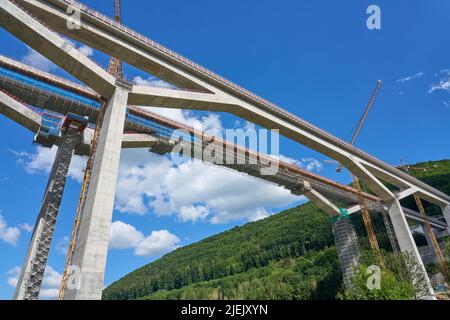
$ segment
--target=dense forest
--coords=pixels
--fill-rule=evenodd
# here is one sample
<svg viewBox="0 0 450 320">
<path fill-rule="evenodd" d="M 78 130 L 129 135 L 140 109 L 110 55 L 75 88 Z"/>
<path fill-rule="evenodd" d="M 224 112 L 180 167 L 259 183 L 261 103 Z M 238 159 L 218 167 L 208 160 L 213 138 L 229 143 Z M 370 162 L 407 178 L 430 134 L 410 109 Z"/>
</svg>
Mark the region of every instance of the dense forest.
<svg viewBox="0 0 450 320">
<path fill-rule="evenodd" d="M 134 299 L 335 299 L 342 291 L 342 278 L 329 222 L 327 216 L 310 202 L 300 206 L 280 213 L 265 219 L 234 228 L 228 231 L 205 239 L 199 242 L 176 250 L 153 262 L 130 273 L 104 290 L 102 299 L 117 299 L 121 300 Z M 416 164 L 409 167 L 409 173 L 450 195 L 450 160 Z M 381 247 L 389 248 L 389 243 L 382 227 L 378 227 L 380 219 L 374 216 L 374 224 Z M 354 221 L 363 247 L 366 242 L 362 222 L 355 216 Z"/>
</svg>

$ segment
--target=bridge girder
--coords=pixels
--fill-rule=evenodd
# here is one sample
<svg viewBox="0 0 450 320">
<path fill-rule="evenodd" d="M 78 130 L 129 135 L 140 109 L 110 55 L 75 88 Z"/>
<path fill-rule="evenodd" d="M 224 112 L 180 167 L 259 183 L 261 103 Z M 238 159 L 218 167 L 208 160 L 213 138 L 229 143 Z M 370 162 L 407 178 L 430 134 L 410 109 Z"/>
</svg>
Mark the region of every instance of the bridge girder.
<svg viewBox="0 0 450 320">
<path fill-rule="evenodd" d="M 82 19 L 79 29 L 67 28 L 69 17 L 67 8 L 77 3 L 73 1 L 61 0 L 0 0 L 0 25 L 18 38 L 103 96 L 107 98 L 117 112 L 113 112 L 106 123 L 105 135 L 110 135 L 114 137 L 112 141 L 104 141 L 101 150 L 110 145 L 105 154 L 98 158 L 98 168 L 106 167 L 115 169 L 103 174 L 100 170 L 95 174 L 100 176 L 93 193 L 87 196 L 91 203 L 88 213 L 93 214 L 93 208 L 100 206 L 100 212 L 93 215 L 91 223 L 102 233 L 96 240 L 103 236 L 108 237 L 105 232 L 110 222 L 113 198 L 112 186 L 108 183 L 114 182 L 117 178 L 119 144 L 117 139 L 122 139 L 123 133 L 115 131 L 118 126 L 117 121 L 124 120 L 123 112 L 129 102 L 138 101 L 143 105 L 149 104 L 171 108 L 196 108 L 204 110 L 229 112 L 268 129 L 279 129 L 281 134 L 312 149 L 340 162 L 383 200 L 388 203 L 389 213 L 401 250 L 410 252 L 417 258 L 420 265 L 424 268 L 408 227 L 404 213 L 396 196 L 379 180 L 384 178 L 397 186 L 413 188 L 428 200 L 444 208 L 448 208 L 450 197 L 410 176 L 359 150 L 302 120 L 198 66 L 141 36 L 123 27 L 113 24 L 99 14 L 77 5 L 81 10 Z M 128 92 L 122 94 L 123 89 L 118 87 L 115 79 L 67 41 L 30 15 L 30 13 L 47 23 L 54 30 L 150 73 L 185 90 L 161 90 L 155 94 L 155 90 L 131 85 Z M 98 291 L 102 289 L 98 280 L 103 277 L 99 268 L 95 267 L 97 276 L 93 279 L 94 287 L 87 287 L 79 294 L 70 295 L 77 298 L 99 298 Z M 98 186 L 105 186 L 108 190 L 108 204 L 102 198 L 99 205 L 95 203 L 96 196 L 95 191 Z M 81 264 L 92 254 L 84 248 L 77 253 Z M 82 231 L 83 237 L 85 246 L 92 230 L 88 224 Z M 102 257 L 106 247 L 102 237 L 100 248 Z M 90 279 L 91 275 L 88 271 L 84 276 Z M 88 261 L 89 268 L 93 268 L 92 261 Z M 195 94 L 191 90 L 203 91 Z M 18 6 L 24 6 L 27 12 Z"/>
<path fill-rule="evenodd" d="M 284 114 L 263 108 L 252 99 L 245 99 L 241 92 L 231 92 L 227 83 L 219 81 L 207 72 L 201 71 L 201 67 L 192 67 L 190 62 L 127 28 L 123 27 L 124 32 L 112 25 L 95 12 L 82 9 L 80 29 L 71 29 L 66 26 L 69 16 L 67 9 L 72 4 L 77 7 L 75 1 L 57 0 L 16 0 L 15 2 L 39 19 L 44 21 L 54 30 L 152 74 L 174 85 L 187 90 L 179 90 L 134 86 L 130 92 L 128 103 L 173 108 L 193 109 L 228 112 L 267 128 L 278 128 L 281 134 L 334 159 L 342 163 L 356 176 L 381 198 L 386 201 L 392 201 L 396 199 L 395 195 L 386 188 L 378 178 L 388 181 L 399 187 L 416 187 L 422 196 L 431 202 L 441 206 L 450 203 L 450 197 L 388 165 L 344 143 L 338 139 L 322 132 L 311 131 L 312 126 L 300 119 L 293 122 Z M 104 96 L 108 97 L 115 82 L 111 76 L 74 48 L 66 41 L 49 30 L 26 13 L 7 0 L 1 0 L 2 26 L 33 48 Z M 66 61 L 75 57 L 81 62 L 76 63 L 76 68 L 67 65 Z M 86 77 L 82 75 L 96 73 L 96 77 Z M 29 37 L 30 32 L 34 33 L 36 37 Z M 188 90 L 196 90 L 204 92 L 193 92 Z M 23 26 L 17 28 L 17 22 Z M 49 36 L 43 40 L 43 35 Z"/>
</svg>

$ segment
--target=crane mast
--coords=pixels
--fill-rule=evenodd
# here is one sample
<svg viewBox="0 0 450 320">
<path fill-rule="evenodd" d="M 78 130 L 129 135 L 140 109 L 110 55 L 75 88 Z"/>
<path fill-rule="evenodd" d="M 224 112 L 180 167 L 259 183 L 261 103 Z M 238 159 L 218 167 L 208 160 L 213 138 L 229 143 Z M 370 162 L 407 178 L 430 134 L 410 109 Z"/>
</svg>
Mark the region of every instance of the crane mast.
<svg viewBox="0 0 450 320">
<path fill-rule="evenodd" d="M 415 201 L 420 213 L 424 220 L 424 224 L 425 230 L 430 240 L 433 247 L 442 273 L 446 278 L 449 276 L 447 264 L 444 256 L 441 249 L 434 232 L 433 231 L 429 222 L 425 209 L 421 200 L 418 195 L 414 195 Z"/>
<path fill-rule="evenodd" d="M 122 65 L 122 61 L 114 57 L 110 57 L 109 65 L 108 70 L 109 73 L 114 76 L 118 79 L 122 79 L 123 77 Z M 121 1 L 119 0 L 114 0 L 114 13 L 115 21 L 119 23 L 121 22 Z"/>
</svg>

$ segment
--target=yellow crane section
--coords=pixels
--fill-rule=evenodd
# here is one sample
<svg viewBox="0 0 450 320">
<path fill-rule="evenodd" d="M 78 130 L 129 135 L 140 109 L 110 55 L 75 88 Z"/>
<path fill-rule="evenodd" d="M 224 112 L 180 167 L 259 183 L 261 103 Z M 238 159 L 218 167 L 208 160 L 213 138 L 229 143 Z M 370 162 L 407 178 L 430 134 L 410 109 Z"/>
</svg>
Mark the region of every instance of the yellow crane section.
<svg viewBox="0 0 450 320">
<path fill-rule="evenodd" d="M 449 274 L 448 273 L 448 269 L 446 261 L 439 244 L 428 220 L 428 216 L 426 214 L 425 209 L 421 200 L 419 196 L 418 195 L 414 195 L 414 197 L 415 201 L 420 213 L 422 216 L 424 220 L 425 231 L 427 234 L 432 243 L 432 245 L 436 254 L 441 271 L 446 278 Z"/>
</svg>

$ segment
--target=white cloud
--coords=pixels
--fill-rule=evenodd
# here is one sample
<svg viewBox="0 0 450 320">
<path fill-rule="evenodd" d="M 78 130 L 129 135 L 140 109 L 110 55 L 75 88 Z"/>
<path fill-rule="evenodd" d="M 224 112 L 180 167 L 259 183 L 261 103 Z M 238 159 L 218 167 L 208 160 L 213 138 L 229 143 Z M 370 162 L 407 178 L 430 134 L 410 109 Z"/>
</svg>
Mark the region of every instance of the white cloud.
<svg viewBox="0 0 450 320">
<path fill-rule="evenodd" d="M 442 90 L 450 93 L 450 69 L 443 69 L 442 71 L 441 69 L 441 74 L 444 74 L 443 78 L 441 78 L 439 82 L 431 85 L 431 86 L 428 92 L 432 94 L 435 90 L 436 91 Z"/>
<path fill-rule="evenodd" d="M 109 247 L 112 249 L 127 249 L 134 248 L 135 255 L 148 257 L 151 256 L 157 256 L 167 252 L 169 252 L 177 248 L 181 240 L 175 235 L 166 230 L 154 231 L 146 238 L 143 233 L 139 231 L 133 226 L 120 221 L 116 221 L 112 224 L 110 244 Z"/>
<path fill-rule="evenodd" d="M 31 224 L 27 223 L 21 223 L 23 224 L 19 224 L 19 228 L 28 233 L 31 233 L 34 229 L 34 228 Z"/>
<path fill-rule="evenodd" d="M 242 212 L 222 212 L 214 216 L 211 220 L 211 224 L 223 224 L 231 221 L 240 220 L 244 215 L 248 221 L 251 222 L 263 219 L 268 217 L 272 214 L 264 208 L 258 208 L 256 209 L 249 210 Z"/>
<path fill-rule="evenodd" d="M 245 130 L 256 130 L 256 126 L 255 124 L 248 121 L 245 121 L 245 123 L 243 129 L 243 130 L 247 131 Z"/>
<path fill-rule="evenodd" d="M 9 150 L 18 157 L 18 161 L 22 164 L 27 173 L 34 174 L 43 172 L 46 173 L 50 173 L 56 154 L 57 150 L 57 146 L 53 146 L 51 149 L 38 146 L 37 145 L 35 153 L 19 152 Z M 86 158 L 75 156 L 72 159 L 68 175 L 75 180 L 81 183 L 83 179 L 84 175 L 83 171 L 86 163 Z"/>
<path fill-rule="evenodd" d="M 63 238 L 56 241 L 55 248 L 58 253 L 62 255 L 67 255 L 70 239 L 70 237 L 68 236 L 64 236 Z"/>
<path fill-rule="evenodd" d="M 89 57 L 93 56 L 94 52 L 94 50 L 90 47 L 86 45 L 83 45 L 79 47 L 78 50 L 88 57 Z"/>
<path fill-rule="evenodd" d="M 7 270 L 7 275 L 11 276 L 9 278 L 8 276 L 7 283 L 12 287 L 16 287 L 18 282 L 18 278 L 20 274 L 21 270 L 21 267 L 17 266 L 12 269 L 8 271 Z"/>
<path fill-rule="evenodd" d="M 49 60 L 34 50 L 28 46 L 26 55 L 20 61 L 34 68 L 39 69 L 45 72 L 48 72 L 55 68 L 55 65 Z"/>
<path fill-rule="evenodd" d="M 195 206 L 191 205 L 193 206 L 184 206 L 180 208 L 179 217 L 181 221 L 186 222 L 190 221 L 195 222 L 198 220 L 205 220 L 206 218 L 209 214 L 209 210 L 207 207 L 203 206 Z"/>
<path fill-rule="evenodd" d="M 176 87 L 167 82 L 164 81 L 154 77 L 150 77 L 146 79 L 145 79 L 140 76 L 136 76 L 133 80 L 134 83 L 138 85 L 143 85 L 156 87 L 172 89 L 176 88 Z"/>
<path fill-rule="evenodd" d="M 55 299 L 58 297 L 60 284 L 61 283 L 62 275 L 55 270 L 54 268 L 47 264 L 45 271 L 40 293 L 40 299 Z M 15 288 L 17 285 L 21 270 L 21 267 L 17 266 L 7 272 L 8 277 L 7 281 L 8 285 Z"/>
<path fill-rule="evenodd" d="M 293 195 L 286 189 L 229 169 L 206 164 L 199 161 L 187 161 L 175 166 L 168 158 L 148 153 L 144 150 L 124 150 L 122 154 L 122 162 L 119 176 L 115 207 L 118 211 L 140 214 L 145 214 L 152 210 L 158 215 L 175 214 L 180 221 L 194 221 L 208 219 L 212 223 L 223 223 L 236 220 L 252 221 L 256 211 L 259 215 L 265 210 L 264 215 L 268 214 L 268 208 L 276 208 L 288 206 L 303 199 Z"/>
<path fill-rule="evenodd" d="M 109 242 L 109 247 L 113 249 L 126 249 L 136 247 L 140 242 L 144 240 L 144 236 L 142 232 L 136 230 L 134 226 L 124 223 L 120 221 L 117 221 L 112 223 L 110 243 Z"/>
<path fill-rule="evenodd" d="M 177 248 L 180 241 L 180 239 L 175 235 L 166 230 L 161 230 L 159 231 L 153 231 L 150 236 L 149 236 L 139 243 L 135 249 L 135 254 L 138 256 L 143 256 L 147 257 L 152 256 L 157 256 L 162 254 L 173 250 Z"/>
<path fill-rule="evenodd" d="M 44 273 L 44 277 L 42 285 L 43 290 L 44 289 L 54 289 L 54 288 L 58 289 L 60 286 L 62 278 L 62 275 L 59 273 L 52 267 L 48 265 Z"/>
<path fill-rule="evenodd" d="M 311 158 L 304 158 L 303 160 L 302 158 L 303 166 L 307 171 L 312 171 L 310 172 L 316 171 L 314 172 L 319 172 L 323 170 L 323 164 L 319 161 L 317 159 Z"/>
<path fill-rule="evenodd" d="M 397 80 L 397 82 L 402 83 L 413 80 L 420 78 L 425 74 L 422 72 L 418 72 L 420 73 L 417 73 L 413 75 L 404 77 Z"/>
<path fill-rule="evenodd" d="M 443 101 L 443 105 L 448 109 L 450 108 L 450 101 Z"/>
<path fill-rule="evenodd" d="M 14 246 L 16 246 L 18 242 L 20 235 L 20 230 L 16 227 L 9 227 L 4 217 L 0 213 L 0 240 L 2 240 L 5 242 Z"/>
<path fill-rule="evenodd" d="M 55 288 L 47 289 L 42 288 L 40 291 L 40 299 L 52 299 L 50 300 L 57 299 L 59 296 L 59 288 Z"/>
</svg>

